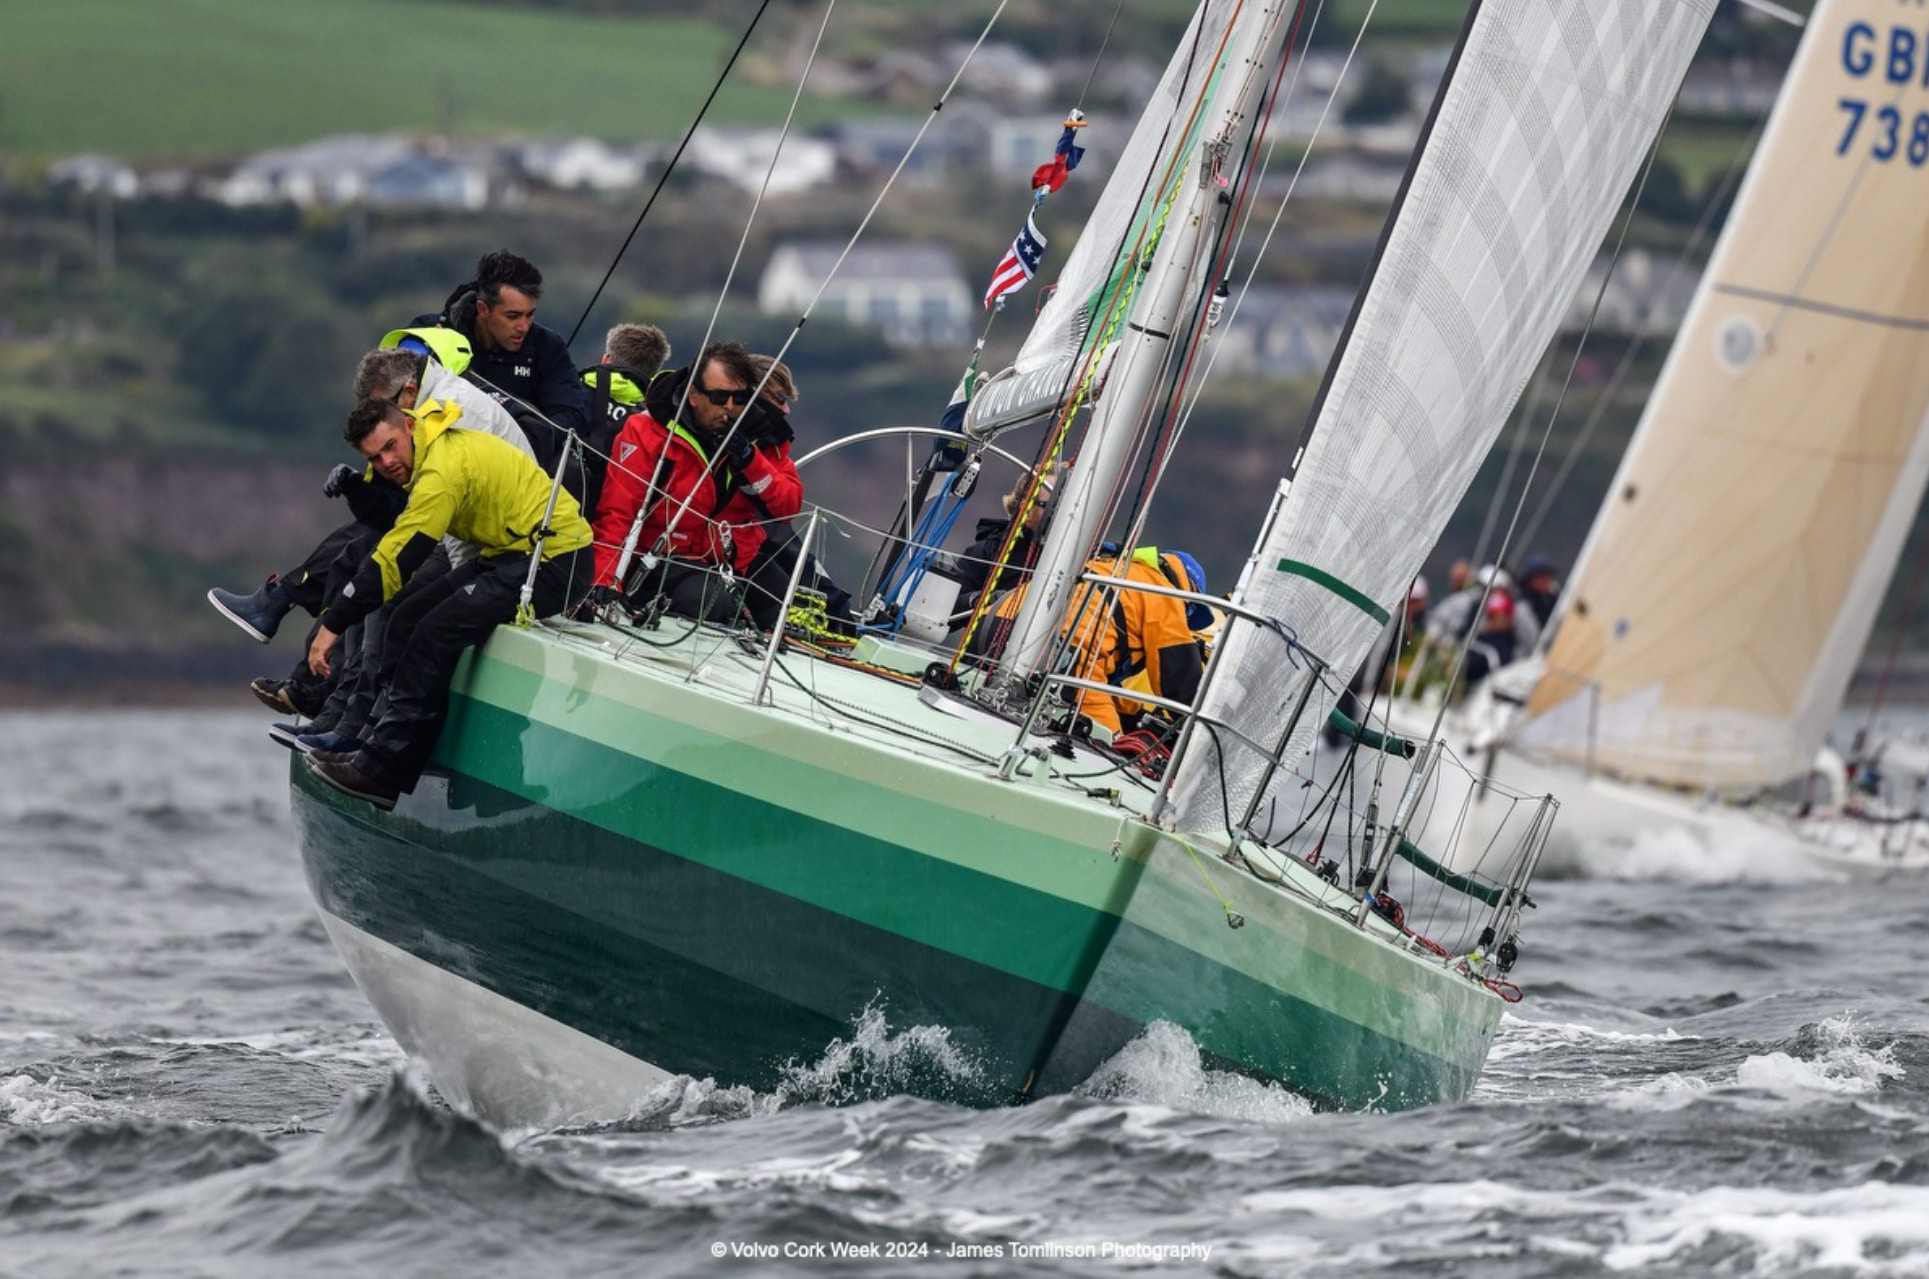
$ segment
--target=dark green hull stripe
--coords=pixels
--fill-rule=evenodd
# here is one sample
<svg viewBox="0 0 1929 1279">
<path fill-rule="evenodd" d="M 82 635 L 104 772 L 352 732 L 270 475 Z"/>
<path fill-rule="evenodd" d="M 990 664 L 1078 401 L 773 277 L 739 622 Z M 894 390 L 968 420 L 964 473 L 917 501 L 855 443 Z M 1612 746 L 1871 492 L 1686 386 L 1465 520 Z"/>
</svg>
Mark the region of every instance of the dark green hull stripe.
<svg viewBox="0 0 1929 1279">
<path fill-rule="evenodd" d="M 808 1066 L 874 1006 L 895 1032 L 923 1024 L 950 1027 L 952 1044 L 978 1069 L 977 1081 L 935 1074 L 917 1090 L 972 1104 L 1010 1103 L 1058 1037 L 1076 998 L 831 913 L 529 804 L 480 782 L 429 775 L 402 807 L 425 821 L 368 820 L 373 811 L 299 776 L 294 790 L 310 888 L 323 909 L 356 927 L 484 988 L 674 1073 L 768 1090 L 780 1083 L 786 1065 Z M 1140 1029 L 1113 1017 L 1085 1073 Z M 509 822 L 522 837 L 511 851 L 494 822 L 463 827 L 462 815 L 479 812 Z M 548 880 L 547 892 L 534 893 L 510 881 Z"/>
<path fill-rule="evenodd" d="M 540 803 L 549 797 L 536 777 L 569 777 L 578 795 L 584 778 L 602 779 L 595 798 L 569 813 L 598 833 L 574 838 L 569 843 L 643 837 L 649 846 L 896 934 L 908 936 L 1058 991 L 1081 991 L 1118 921 L 1116 910 L 1099 910 L 772 803 L 665 765 L 525 718 L 479 699 L 461 698 L 438 753 L 450 771 Z M 1121 904 L 1129 897 L 1144 866 L 1095 848 L 1089 858 Z M 553 845 L 523 854 L 523 887 L 544 892 L 563 853 Z M 749 761 L 756 747 L 731 743 Z M 607 863 L 602 848 L 588 855 L 595 864 Z M 594 908 L 622 909 L 613 901 Z"/>
<path fill-rule="evenodd" d="M 1390 619 L 1390 613 L 1361 591 L 1326 571 L 1300 561 L 1282 558 L 1277 565 L 1278 571 L 1303 578 L 1320 586 L 1364 612 L 1384 626 Z"/>
<path fill-rule="evenodd" d="M 323 789 L 297 761 L 296 805 L 312 890 L 326 909 L 376 937 L 667 1070 L 768 1089 L 786 1061 L 811 1062 L 869 1006 L 881 1007 L 893 1028 L 938 1024 L 983 1065 L 985 1084 L 973 1101 L 1009 1100 L 1036 1069 L 1042 1090 L 1072 1087 L 1156 1015 L 1183 1025 L 1213 1061 L 1283 1080 L 1318 1099 L 1345 1105 L 1410 1105 L 1465 1093 L 1474 1072 L 1358 1026 L 1108 913 L 812 819 L 473 699 L 459 698 L 443 764 L 390 816 Z M 529 775 L 610 778 L 606 797 L 577 816 L 545 806 Z M 1116 862 L 1126 900 L 1143 866 Z M 619 831 L 656 831 L 646 843 Z"/>
</svg>

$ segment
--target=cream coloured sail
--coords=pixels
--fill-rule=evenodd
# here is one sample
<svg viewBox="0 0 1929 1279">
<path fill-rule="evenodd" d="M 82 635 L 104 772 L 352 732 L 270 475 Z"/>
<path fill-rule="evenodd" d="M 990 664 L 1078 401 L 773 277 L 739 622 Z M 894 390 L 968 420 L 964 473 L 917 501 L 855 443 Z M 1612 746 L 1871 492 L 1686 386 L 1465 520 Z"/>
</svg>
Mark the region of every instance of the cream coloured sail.
<svg viewBox="0 0 1929 1279">
<path fill-rule="evenodd" d="M 1446 523 L 1559 323 L 1662 121 L 1712 11 L 1713 0 L 1487 0 L 1472 11 L 1374 268 L 1321 392 L 1304 452 L 1288 475 L 1289 493 L 1255 549 L 1240 601 L 1276 619 L 1277 629 L 1234 624 L 1215 654 L 1202 704 L 1207 714 L 1255 742 L 1273 742 L 1312 675 L 1287 637 L 1328 662 L 1336 674 L 1317 701 L 1322 711 L 1360 661 Z M 1194 729 L 1171 786 L 1176 820 L 1182 828 L 1220 828 L 1268 784 L 1265 760 L 1230 736 Z M 1302 745 L 1320 722 L 1316 714 L 1298 726 Z"/>
<path fill-rule="evenodd" d="M 1568 587 L 1567 606 L 1516 743 L 1528 750 L 1658 783 L 1732 794 L 1801 775 L 1815 755 L 1866 641 L 1929 475 L 1929 90 L 1923 86 L 1929 50 L 1920 9 L 1886 0 L 1822 0 L 1812 17 L 1734 209 Z"/>
</svg>

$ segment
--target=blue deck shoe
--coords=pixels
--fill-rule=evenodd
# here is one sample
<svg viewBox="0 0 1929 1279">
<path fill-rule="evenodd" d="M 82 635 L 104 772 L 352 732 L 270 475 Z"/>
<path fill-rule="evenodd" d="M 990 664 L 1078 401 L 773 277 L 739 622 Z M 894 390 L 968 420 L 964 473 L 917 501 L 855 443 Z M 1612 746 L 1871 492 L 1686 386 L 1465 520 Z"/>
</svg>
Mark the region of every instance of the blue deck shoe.
<svg viewBox="0 0 1929 1279">
<path fill-rule="evenodd" d="M 310 754 L 318 752 L 331 753 L 358 753 L 362 747 L 359 739 L 334 730 L 302 732 L 293 742 L 294 749 Z"/>
<path fill-rule="evenodd" d="M 299 740 L 306 730 L 299 725 L 291 723 L 276 723 L 271 725 L 268 731 L 270 738 L 279 744 L 294 750 L 302 750 Z"/>
<path fill-rule="evenodd" d="M 208 601 L 221 613 L 260 643 L 265 644 L 271 640 L 284 616 L 293 606 L 293 602 L 275 574 L 271 574 L 257 591 L 249 595 L 242 595 L 219 588 L 211 588 L 207 594 Z"/>
</svg>

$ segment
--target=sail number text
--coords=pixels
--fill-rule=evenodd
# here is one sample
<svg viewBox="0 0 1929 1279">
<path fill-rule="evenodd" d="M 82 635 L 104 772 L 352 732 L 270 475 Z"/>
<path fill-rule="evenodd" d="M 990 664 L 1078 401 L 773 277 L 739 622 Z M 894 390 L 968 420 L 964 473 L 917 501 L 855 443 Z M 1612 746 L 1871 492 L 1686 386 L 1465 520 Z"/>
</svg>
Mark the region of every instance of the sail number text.
<svg viewBox="0 0 1929 1279">
<path fill-rule="evenodd" d="M 1845 28 L 1841 49 L 1842 66 L 1853 78 L 1879 81 L 1896 86 L 1929 85 L 1929 33 L 1895 25 L 1883 33 L 1867 22 L 1854 21 Z M 1917 168 L 1929 163 L 1929 110 L 1908 111 L 1891 103 L 1876 105 L 1863 98 L 1842 97 L 1838 103 L 1846 118 L 1835 153 L 1845 155 L 1860 142 L 1873 160 L 1888 161 L 1901 157 Z"/>
</svg>

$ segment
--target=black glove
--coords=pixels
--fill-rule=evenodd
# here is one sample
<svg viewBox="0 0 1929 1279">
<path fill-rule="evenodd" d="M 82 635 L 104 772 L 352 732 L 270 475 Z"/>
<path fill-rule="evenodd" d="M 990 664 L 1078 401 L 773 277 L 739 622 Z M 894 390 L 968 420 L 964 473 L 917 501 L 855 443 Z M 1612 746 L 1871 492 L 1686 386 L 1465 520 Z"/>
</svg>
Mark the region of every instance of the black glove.
<svg viewBox="0 0 1929 1279">
<path fill-rule="evenodd" d="M 740 428 L 729 440 L 726 450 L 726 455 L 731 465 L 736 471 L 741 472 L 747 468 L 754 456 L 754 446 L 746 431 Z"/>
<path fill-rule="evenodd" d="M 344 463 L 333 467 L 329 473 L 322 489 L 324 496 L 331 498 L 341 497 L 349 485 L 359 480 L 360 474 L 357 469 Z"/>
<path fill-rule="evenodd" d="M 786 413 L 765 399 L 759 398 L 748 412 L 740 429 L 748 433 L 753 442 L 760 445 L 775 446 L 790 442 L 796 437 Z"/>
<path fill-rule="evenodd" d="M 602 620 L 616 622 L 633 620 L 634 614 L 628 599 L 619 588 L 612 585 L 603 584 L 593 586 L 574 610 L 573 616 L 586 621 Z"/>
</svg>

